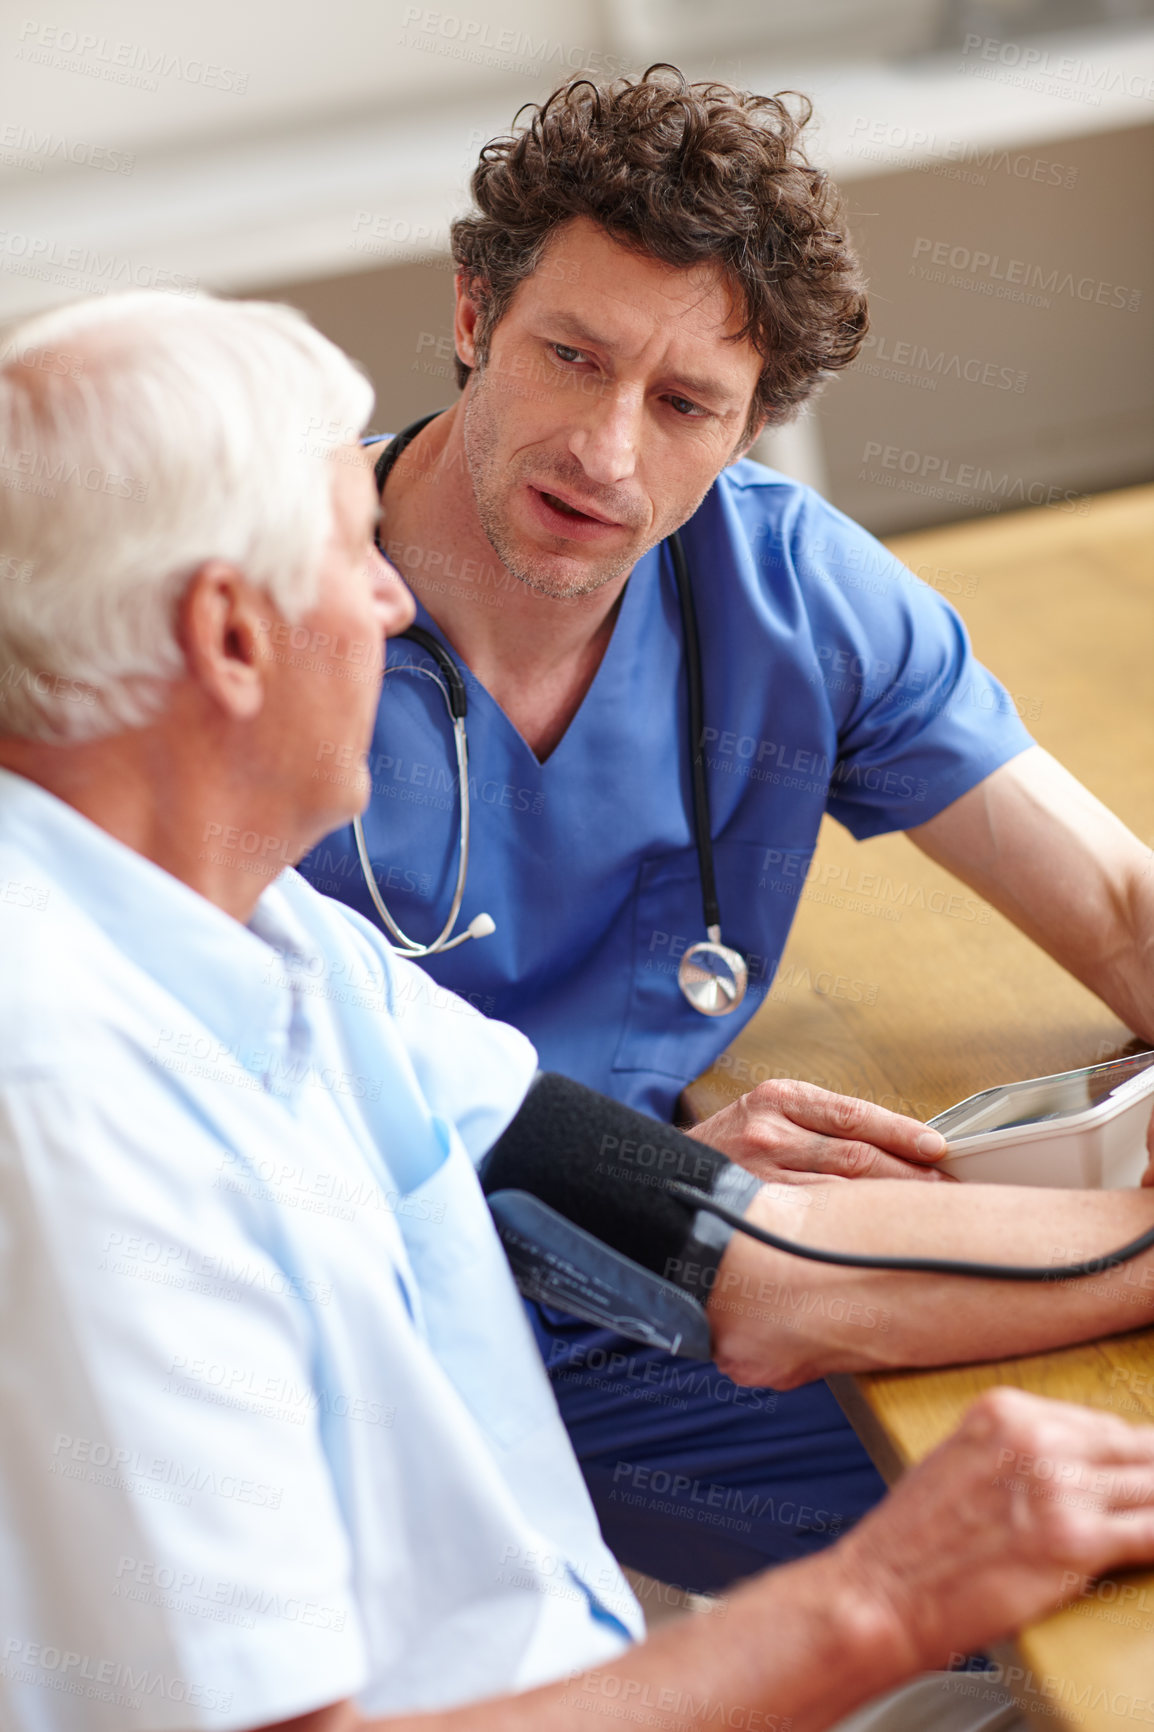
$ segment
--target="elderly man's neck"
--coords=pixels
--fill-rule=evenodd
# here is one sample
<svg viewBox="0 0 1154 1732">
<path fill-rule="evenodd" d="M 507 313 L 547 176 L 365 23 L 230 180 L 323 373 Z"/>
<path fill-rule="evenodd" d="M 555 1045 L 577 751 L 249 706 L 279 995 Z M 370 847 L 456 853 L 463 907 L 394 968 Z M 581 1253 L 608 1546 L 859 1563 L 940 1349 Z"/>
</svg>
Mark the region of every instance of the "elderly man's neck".
<svg viewBox="0 0 1154 1732">
<path fill-rule="evenodd" d="M 112 836 L 243 923 L 248 920 L 261 893 L 284 866 L 298 859 L 317 838 L 292 836 L 293 822 L 256 784 L 258 779 L 237 761 L 229 768 L 225 757 L 190 732 L 197 748 L 175 739 L 169 721 L 164 726 L 130 730 L 100 740 L 76 744 L 52 744 L 0 737 L 0 765 L 41 786 Z"/>
</svg>

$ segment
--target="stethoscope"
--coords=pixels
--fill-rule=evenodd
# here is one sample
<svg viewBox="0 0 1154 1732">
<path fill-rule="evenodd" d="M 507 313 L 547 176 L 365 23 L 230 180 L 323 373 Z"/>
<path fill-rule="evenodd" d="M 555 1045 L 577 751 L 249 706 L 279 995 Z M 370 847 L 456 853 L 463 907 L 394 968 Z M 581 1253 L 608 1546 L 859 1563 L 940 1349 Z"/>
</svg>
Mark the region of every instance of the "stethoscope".
<svg viewBox="0 0 1154 1732">
<path fill-rule="evenodd" d="M 709 1017 L 729 1014 L 741 1004 L 749 984 L 746 958 L 721 942 L 720 912 L 715 875 L 703 746 L 703 690 L 700 641 L 687 561 L 680 535 L 676 530 L 666 538 L 677 588 L 687 669 L 691 792 L 706 938 L 687 948 L 680 959 L 677 978 L 680 990 L 692 1008 Z M 486 912 L 476 915 L 462 933 L 452 936 L 463 900 L 469 862 L 470 818 L 466 724 L 467 698 L 462 674 L 446 648 L 425 629 L 415 626 L 399 636 L 412 640 L 435 661 L 439 674 L 413 663 L 403 663 L 385 672 L 408 671 L 431 680 L 441 692 L 453 731 L 458 773 L 460 823 L 457 877 L 449 913 L 440 933 L 427 945 L 406 936 L 386 907 L 370 860 L 361 816 L 354 817 L 353 828 L 358 856 L 371 901 L 401 955 L 411 958 L 429 957 L 494 932 L 496 924 Z M 374 466 L 377 489 L 382 498 L 386 481 L 400 454 L 440 411 L 416 421 L 392 439 Z"/>
</svg>

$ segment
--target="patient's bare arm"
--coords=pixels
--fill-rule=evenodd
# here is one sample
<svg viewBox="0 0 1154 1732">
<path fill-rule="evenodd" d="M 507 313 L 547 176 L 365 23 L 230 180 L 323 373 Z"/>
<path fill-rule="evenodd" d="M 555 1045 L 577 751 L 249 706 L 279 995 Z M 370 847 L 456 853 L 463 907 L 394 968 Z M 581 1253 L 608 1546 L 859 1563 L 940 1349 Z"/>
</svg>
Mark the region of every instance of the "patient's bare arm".
<svg viewBox="0 0 1154 1732">
<path fill-rule="evenodd" d="M 716 1360 L 737 1383 L 788 1388 L 831 1372 L 967 1362 L 1041 1350 L 1140 1327 L 1154 1317 L 1154 1252 L 1086 1279 L 1058 1279 L 1037 1284 L 848 1268 L 804 1261 L 734 1233 L 718 1269 L 708 1307 Z M 786 1237 L 820 1248 L 900 1256 L 925 1256 L 1050 1268 L 1108 1252 L 1154 1227 L 1154 1194 L 1149 1190 L 1071 1192 L 1006 1186 L 849 1184 L 834 1179 L 804 1187 L 766 1186 L 753 1198 L 746 1217 Z"/>
<path fill-rule="evenodd" d="M 792 1732 L 821 1732 L 856 1706 L 920 1671 L 947 1663 L 951 1652 L 970 1652 L 1010 1634 L 1078 1592 L 1087 1576 L 1154 1557 L 1154 1427 L 1133 1428 L 1114 1417 L 1004 1389 L 982 1396 L 958 1429 L 847 1537 L 825 1553 L 757 1578 L 733 1594 L 722 1618 L 686 1618 L 608 1666 L 537 1690 L 443 1713 L 367 1721 L 346 1701 L 283 1724 L 280 1732 L 585 1732 L 632 1708 L 654 1717 L 664 1732 L 687 1732 L 709 1725 L 791 1725 Z M 1039 1457 L 1048 1463 L 1045 1479 L 1032 1472 Z"/>
</svg>

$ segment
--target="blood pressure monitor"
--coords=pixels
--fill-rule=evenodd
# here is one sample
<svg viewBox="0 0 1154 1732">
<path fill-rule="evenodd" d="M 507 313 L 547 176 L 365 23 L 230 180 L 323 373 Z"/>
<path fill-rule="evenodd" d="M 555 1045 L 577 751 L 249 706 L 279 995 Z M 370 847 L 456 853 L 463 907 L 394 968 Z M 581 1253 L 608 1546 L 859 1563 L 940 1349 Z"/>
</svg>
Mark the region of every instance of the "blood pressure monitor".
<svg viewBox="0 0 1154 1732">
<path fill-rule="evenodd" d="M 1154 1103 L 1154 1050 L 1130 1057 L 981 1091 L 927 1122 L 948 1139 L 948 1153 L 937 1165 L 958 1180 L 1062 1188 L 1125 1188 L 1139 1185 L 1147 1163 L 1146 1134 Z"/>
<path fill-rule="evenodd" d="M 524 1295 L 671 1353 L 701 1359 L 710 1357 L 712 1337 L 706 1306 L 731 1235 L 736 1231 L 793 1257 L 840 1266 L 1034 1283 L 1093 1277 L 1154 1250 L 1154 1226 L 1124 1244 L 1072 1262 L 1017 1265 L 833 1249 L 797 1243 L 746 1217 L 762 1186 L 756 1177 L 710 1146 L 557 1074 L 537 1076 L 514 1118 L 481 1162 L 479 1176 L 515 1279 Z M 983 1091 L 929 1121 L 947 1137 L 950 1151 L 940 1164 L 959 1179 L 1070 1188 L 1120 1188 L 1139 1184 L 1146 1164 L 1145 1133 L 1154 1098 L 1154 1051 L 1134 1057 Z"/>
</svg>

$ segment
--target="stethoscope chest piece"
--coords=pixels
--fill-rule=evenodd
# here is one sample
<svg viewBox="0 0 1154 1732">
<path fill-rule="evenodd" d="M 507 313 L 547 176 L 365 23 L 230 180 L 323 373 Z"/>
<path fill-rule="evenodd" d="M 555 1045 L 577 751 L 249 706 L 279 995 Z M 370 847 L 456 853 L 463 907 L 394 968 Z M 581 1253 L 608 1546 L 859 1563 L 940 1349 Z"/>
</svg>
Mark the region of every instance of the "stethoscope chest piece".
<svg viewBox="0 0 1154 1732">
<path fill-rule="evenodd" d="M 708 939 L 693 945 L 684 952 L 678 968 L 678 984 L 682 993 L 693 1008 L 705 1016 L 721 1016 L 732 1012 L 744 999 L 748 983 L 748 969 L 745 959 L 736 951 L 720 943 L 719 929 L 713 928 Z"/>
</svg>

